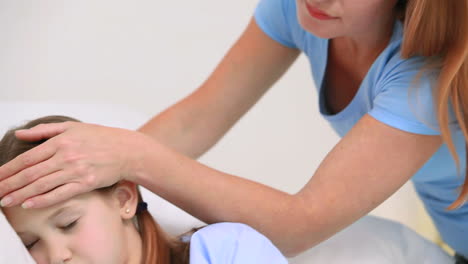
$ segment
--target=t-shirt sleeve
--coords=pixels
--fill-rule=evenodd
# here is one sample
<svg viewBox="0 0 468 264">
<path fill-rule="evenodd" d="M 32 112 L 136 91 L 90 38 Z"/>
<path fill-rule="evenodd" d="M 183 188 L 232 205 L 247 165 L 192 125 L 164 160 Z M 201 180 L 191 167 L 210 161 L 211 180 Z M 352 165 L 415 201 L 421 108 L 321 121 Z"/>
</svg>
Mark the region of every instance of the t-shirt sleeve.
<svg viewBox="0 0 468 264">
<path fill-rule="evenodd" d="M 274 245 L 263 235 L 246 225 L 234 223 L 222 223 L 210 225 L 193 234 L 190 243 L 190 264 L 222 264 L 226 263 L 239 264 L 269 264 L 273 263 L 278 264 L 288 263 L 286 259 Z"/>
<path fill-rule="evenodd" d="M 440 131 L 438 123 L 433 91 L 436 88 L 438 71 L 435 70 L 419 72 L 424 65 L 423 59 L 418 58 L 400 61 L 397 65 L 393 65 L 391 70 L 383 73 L 383 75 L 377 86 L 379 90 L 373 101 L 373 106 L 369 113 L 372 117 L 392 127 L 411 133 L 429 135 L 439 135 Z M 450 126 L 457 125 L 451 113 Z"/>
<path fill-rule="evenodd" d="M 269 37 L 285 46 L 293 48 L 298 48 L 294 43 L 291 31 L 290 22 L 291 17 L 295 17 L 295 10 L 293 10 L 293 7 L 290 2 L 293 2 L 290 0 L 260 0 L 255 11 L 254 17 L 257 24 Z"/>
</svg>

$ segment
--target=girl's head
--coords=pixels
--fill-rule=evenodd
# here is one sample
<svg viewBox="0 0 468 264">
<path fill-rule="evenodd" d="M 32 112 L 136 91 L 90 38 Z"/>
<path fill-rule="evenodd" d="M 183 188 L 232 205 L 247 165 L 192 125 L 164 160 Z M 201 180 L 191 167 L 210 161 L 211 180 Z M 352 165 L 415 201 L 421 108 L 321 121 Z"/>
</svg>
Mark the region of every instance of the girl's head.
<svg viewBox="0 0 468 264">
<path fill-rule="evenodd" d="M 156 263 L 160 264 L 177 263 L 188 263 L 188 244 L 180 242 L 165 235 L 147 210 L 137 212 L 138 205 L 142 200 L 141 195 L 136 185 L 130 182 L 122 181 L 111 186 L 76 196 L 71 199 L 48 208 L 38 209 L 24 209 L 20 207 L 4 208 L 5 215 L 35 260 L 38 264 L 53 263 L 130 263 Z M 45 123 L 56 123 L 76 120 L 68 117 L 58 116 L 50 116 L 34 120 L 21 127 L 8 131 L 0 142 L 0 165 L 4 164 L 21 154 L 43 142 L 26 142 L 17 139 L 14 134 L 14 130 L 29 128 Z"/>
</svg>

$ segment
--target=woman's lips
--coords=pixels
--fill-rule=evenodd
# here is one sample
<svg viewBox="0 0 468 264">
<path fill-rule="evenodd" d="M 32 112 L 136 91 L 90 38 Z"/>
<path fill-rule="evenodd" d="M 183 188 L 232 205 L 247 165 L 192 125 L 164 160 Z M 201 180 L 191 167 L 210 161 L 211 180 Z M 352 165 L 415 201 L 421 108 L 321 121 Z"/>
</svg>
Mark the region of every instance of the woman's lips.
<svg viewBox="0 0 468 264">
<path fill-rule="evenodd" d="M 308 11 L 311 16 L 320 20 L 325 20 L 336 19 L 336 17 L 334 17 L 330 16 L 319 9 L 315 8 L 311 6 L 307 3 L 306 2 L 306 7 Z"/>
</svg>

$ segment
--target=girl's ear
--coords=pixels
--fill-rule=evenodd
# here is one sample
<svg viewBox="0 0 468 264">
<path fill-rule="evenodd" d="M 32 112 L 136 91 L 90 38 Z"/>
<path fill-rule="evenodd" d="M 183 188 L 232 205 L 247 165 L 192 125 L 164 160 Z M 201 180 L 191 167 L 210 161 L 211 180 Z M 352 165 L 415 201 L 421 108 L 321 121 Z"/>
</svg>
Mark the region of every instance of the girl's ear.
<svg viewBox="0 0 468 264">
<path fill-rule="evenodd" d="M 120 181 L 114 189 L 113 196 L 117 200 L 120 211 L 121 218 L 126 220 L 133 218 L 136 213 L 137 206 L 139 201 L 138 196 L 138 192 L 136 184 L 128 181 Z"/>
</svg>

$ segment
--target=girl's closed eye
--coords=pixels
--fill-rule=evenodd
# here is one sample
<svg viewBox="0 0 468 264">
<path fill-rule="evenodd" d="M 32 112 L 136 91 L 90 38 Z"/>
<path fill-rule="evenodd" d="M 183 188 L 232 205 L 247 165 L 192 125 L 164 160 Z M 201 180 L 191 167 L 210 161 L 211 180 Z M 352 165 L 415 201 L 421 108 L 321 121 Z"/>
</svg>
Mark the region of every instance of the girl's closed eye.
<svg viewBox="0 0 468 264">
<path fill-rule="evenodd" d="M 78 219 L 76 220 L 71 222 L 71 223 L 64 225 L 60 227 L 59 228 L 65 231 L 67 231 L 71 230 L 77 225 L 78 221 Z"/>
<path fill-rule="evenodd" d="M 73 227 L 75 227 L 78 222 L 78 218 L 77 220 L 73 221 L 68 224 L 64 225 L 60 227 L 59 228 L 64 231 L 69 231 L 73 229 Z M 29 250 L 33 248 L 35 244 L 39 241 L 39 239 L 29 243 L 24 243 L 25 247 Z"/>
<path fill-rule="evenodd" d="M 26 243 L 24 244 L 27 249 L 30 250 L 34 247 L 34 245 L 40 240 L 35 240 L 34 242 L 30 243 Z"/>
</svg>

